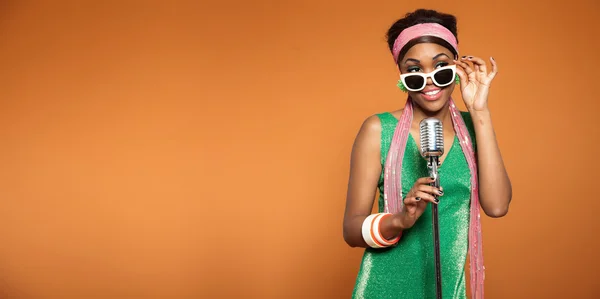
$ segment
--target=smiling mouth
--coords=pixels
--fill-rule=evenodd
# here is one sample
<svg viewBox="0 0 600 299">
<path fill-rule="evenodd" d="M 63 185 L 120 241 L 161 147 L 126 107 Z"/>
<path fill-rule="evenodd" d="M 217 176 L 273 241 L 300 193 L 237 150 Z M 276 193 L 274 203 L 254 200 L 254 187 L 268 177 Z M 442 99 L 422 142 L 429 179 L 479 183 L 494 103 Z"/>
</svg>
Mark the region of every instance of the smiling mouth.
<svg viewBox="0 0 600 299">
<path fill-rule="evenodd" d="M 438 94 L 441 90 L 442 89 L 438 89 L 436 90 L 429 91 L 427 92 L 422 92 L 425 94 L 431 96 Z"/>
<path fill-rule="evenodd" d="M 442 89 L 429 89 L 431 90 L 423 91 L 421 92 L 423 99 L 427 101 L 435 101 L 439 100 L 442 96 L 441 90 L 442 91 L 444 90 Z"/>
</svg>

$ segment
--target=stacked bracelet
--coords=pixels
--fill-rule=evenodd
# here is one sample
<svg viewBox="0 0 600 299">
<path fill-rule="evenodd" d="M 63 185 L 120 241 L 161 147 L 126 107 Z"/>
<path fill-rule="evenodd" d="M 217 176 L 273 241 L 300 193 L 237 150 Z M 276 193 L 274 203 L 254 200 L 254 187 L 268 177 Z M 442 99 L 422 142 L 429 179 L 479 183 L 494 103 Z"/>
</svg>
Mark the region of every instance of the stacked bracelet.
<svg viewBox="0 0 600 299">
<path fill-rule="evenodd" d="M 401 234 L 393 239 L 391 240 L 387 240 L 381 235 L 380 228 L 380 222 L 386 217 L 392 216 L 390 213 L 376 213 L 368 216 L 363 223 L 362 228 L 362 232 L 363 238 L 368 245 L 373 248 L 383 248 L 391 246 L 395 244 L 399 241 Z"/>
</svg>

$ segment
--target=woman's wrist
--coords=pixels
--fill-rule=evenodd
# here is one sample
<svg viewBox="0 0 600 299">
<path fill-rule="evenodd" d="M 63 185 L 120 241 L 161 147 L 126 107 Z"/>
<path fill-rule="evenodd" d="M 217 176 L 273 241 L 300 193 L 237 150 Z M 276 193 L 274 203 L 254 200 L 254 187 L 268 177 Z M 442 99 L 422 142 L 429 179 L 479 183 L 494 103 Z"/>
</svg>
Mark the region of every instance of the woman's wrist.
<svg viewBox="0 0 600 299">
<path fill-rule="evenodd" d="M 468 110 L 471 115 L 473 119 L 478 118 L 484 117 L 485 118 L 489 118 L 491 114 L 489 109 L 486 104 L 486 107 L 481 109 L 475 109 L 471 107 L 468 107 Z"/>
<path fill-rule="evenodd" d="M 402 232 L 405 228 L 402 221 L 402 217 L 401 212 L 393 215 L 393 217 L 391 217 L 391 227 L 394 232 Z"/>
</svg>

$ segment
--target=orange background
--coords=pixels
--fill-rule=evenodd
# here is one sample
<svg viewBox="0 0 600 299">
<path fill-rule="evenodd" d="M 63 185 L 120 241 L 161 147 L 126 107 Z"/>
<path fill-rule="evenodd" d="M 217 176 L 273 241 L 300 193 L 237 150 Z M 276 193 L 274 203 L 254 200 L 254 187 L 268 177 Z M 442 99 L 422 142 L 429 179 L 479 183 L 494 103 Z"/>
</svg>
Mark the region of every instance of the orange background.
<svg viewBox="0 0 600 299">
<path fill-rule="evenodd" d="M 350 298 L 363 249 L 351 249 L 342 240 L 342 222 L 351 145 L 362 120 L 371 114 L 401 107 L 405 97 L 396 87 L 396 73 L 385 40 L 386 29 L 398 18 L 415 7 L 400 1 L 230 1 L 206 3 L 131 1 L 6 1 L 0 4 L 0 298 Z M 598 69 L 600 5 L 595 1 L 505 1 L 489 3 L 458 1 L 428 1 L 428 7 L 455 14 L 458 18 L 461 54 L 495 58 L 501 68 L 489 98 L 499 141 L 515 189 L 509 216 L 498 219 L 483 218 L 487 298 L 599 298 L 598 275 L 598 158 Z"/>
</svg>

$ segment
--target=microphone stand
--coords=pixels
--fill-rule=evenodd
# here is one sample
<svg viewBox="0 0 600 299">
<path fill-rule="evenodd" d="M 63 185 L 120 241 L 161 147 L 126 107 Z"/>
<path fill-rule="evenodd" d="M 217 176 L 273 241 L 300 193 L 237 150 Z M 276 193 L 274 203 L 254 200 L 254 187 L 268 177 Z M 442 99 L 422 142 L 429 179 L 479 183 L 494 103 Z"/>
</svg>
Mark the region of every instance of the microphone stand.
<svg viewBox="0 0 600 299">
<path fill-rule="evenodd" d="M 436 298 L 441 299 L 442 297 L 441 271 L 440 254 L 439 226 L 438 221 L 438 205 L 433 203 L 432 208 L 432 222 L 434 242 L 435 269 L 436 285 Z M 430 185 L 437 188 L 441 187 L 440 186 L 440 181 L 438 173 L 439 160 L 437 156 L 429 156 L 428 166 L 431 177 L 436 180 Z M 434 195 L 435 198 L 438 199 L 438 195 Z"/>
</svg>

